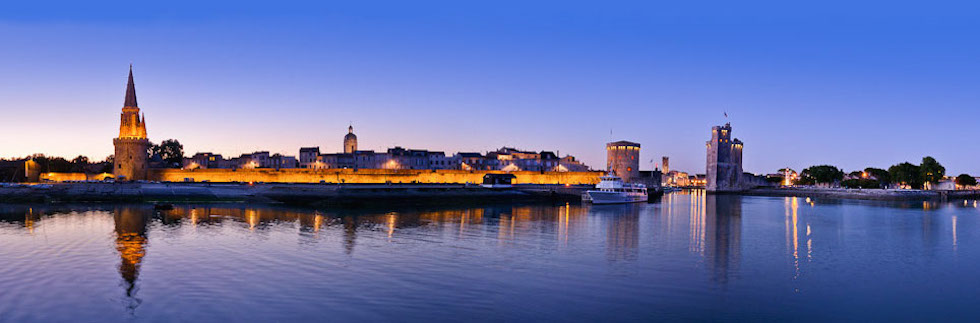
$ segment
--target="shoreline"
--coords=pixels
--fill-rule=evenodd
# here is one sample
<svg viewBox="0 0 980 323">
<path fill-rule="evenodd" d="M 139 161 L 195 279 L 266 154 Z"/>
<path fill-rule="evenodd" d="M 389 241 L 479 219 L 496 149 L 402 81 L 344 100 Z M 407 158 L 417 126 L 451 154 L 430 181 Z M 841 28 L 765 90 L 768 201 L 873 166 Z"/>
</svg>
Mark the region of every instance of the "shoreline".
<svg viewBox="0 0 980 323">
<path fill-rule="evenodd" d="M 581 194 L 589 185 L 563 185 L 519 184 L 508 187 L 489 188 L 478 185 L 454 184 L 315 184 L 293 183 L 71 183 L 42 183 L 38 184 L 8 184 L 0 186 L 0 203 L 126 202 L 231 202 L 278 203 L 294 205 L 373 204 L 378 202 L 408 204 L 443 203 L 457 203 L 471 201 L 567 201 L 580 199 Z"/>
<path fill-rule="evenodd" d="M 789 196 L 800 197 L 830 198 L 845 199 L 868 200 L 897 201 L 918 201 L 980 198 L 980 190 L 935 191 L 919 190 L 885 189 L 842 189 L 820 188 L 757 188 L 735 193 L 748 196 L 766 196 L 785 197 Z"/>
<path fill-rule="evenodd" d="M 162 183 L 65 183 L 7 184 L 0 185 L 0 203 L 127 202 L 230 202 L 275 203 L 294 205 L 369 204 L 381 203 L 414 204 L 463 203 L 475 201 L 579 201 L 583 191 L 592 187 L 588 185 L 517 184 L 509 187 L 491 188 L 470 184 L 320 184 L 294 183 L 188 183 L 166 182 Z M 874 189 L 785 188 L 757 188 L 742 191 L 712 192 L 708 194 L 730 194 L 747 196 L 800 197 L 893 201 L 936 201 L 956 199 L 980 199 L 980 190 L 939 191 Z M 663 194 L 663 190 L 651 190 L 651 196 Z"/>
</svg>

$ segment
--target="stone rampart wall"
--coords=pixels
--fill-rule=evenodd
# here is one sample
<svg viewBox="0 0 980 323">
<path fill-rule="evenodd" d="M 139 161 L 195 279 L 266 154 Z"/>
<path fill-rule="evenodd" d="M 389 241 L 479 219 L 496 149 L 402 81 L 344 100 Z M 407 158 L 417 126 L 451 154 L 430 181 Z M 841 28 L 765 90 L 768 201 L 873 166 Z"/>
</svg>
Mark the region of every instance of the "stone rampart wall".
<svg viewBox="0 0 980 323">
<path fill-rule="evenodd" d="M 196 169 L 192 170 L 176 169 L 150 169 L 149 180 L 157 181 L 178 182 L 190 181 L 199 182 L 205 181 L 214 182 L 256 182 L 279 183 L 388 183 L 482 183 L 484 175 L 490 173 L 505 173 L 500 171 L 429 170 L 417 170 L 351 169 L 283 169 L 279 170 L 269 169 Z M 516 176 L 513 184 L 597 184 L 602 172 L 544 172 L 520 171 L 509 173 Z"/>
</svg>

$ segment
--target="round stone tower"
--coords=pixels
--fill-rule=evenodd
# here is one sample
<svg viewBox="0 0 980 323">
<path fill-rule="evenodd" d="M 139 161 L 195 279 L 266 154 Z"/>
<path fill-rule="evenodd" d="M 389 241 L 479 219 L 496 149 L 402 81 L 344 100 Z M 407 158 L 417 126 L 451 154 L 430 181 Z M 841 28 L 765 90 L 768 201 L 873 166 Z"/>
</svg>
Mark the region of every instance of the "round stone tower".
<svg viewBox="0 0 980 323">
<path fill-rule="evenodd" d="M 357 151 L 357 136 L 353 133 L 353 129 L 352 124 L 349 128 L 349 132 L 344 138 L 343 146 L 344 148 L 344 153 L 351 154 Z"/>
<path fill-rule="evenodd" d="M 146 135 L 145 120 L 141 115 L 137 103 L 131 65 L 130 69 L 124 105 L 122 110 L 119 137 L 113 140 L 115 149 L 113 173 L 117 180 L 146 180 L 148 165 L 148 149 L 150 145 Z"/>
<path fill-rule="evenodd" d="M 627 141 L 619 141 L 615 142 L 607 143 L 607 169 L 624 180 L 624 182 L 630 182 L 639 176 L 639 160 L 640 144 Z"/>
</svg>

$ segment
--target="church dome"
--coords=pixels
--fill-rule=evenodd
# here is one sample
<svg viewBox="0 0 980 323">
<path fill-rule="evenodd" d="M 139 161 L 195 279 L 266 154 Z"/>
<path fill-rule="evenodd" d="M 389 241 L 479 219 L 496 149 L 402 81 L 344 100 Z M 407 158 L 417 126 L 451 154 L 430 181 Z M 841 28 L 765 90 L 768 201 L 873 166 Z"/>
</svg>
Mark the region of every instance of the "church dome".
<svg viewBox="0 0 980 323">
<path fill-rule="evenodd" d="M 349 126 L 349 132 L 344 138 L 345 142 L 347 140 L 356 140 L 357 138 L 355 134 L 353 132 L 353 127 L 351 126 Z"/>
<path fill-rule="evenodd" d="M 349 128 L 349 132 L 344 138 L 343 146 L 344 148 L 344 153 L 350 154 L 356 152 L 357 148 L 357 136 L 353 133 L 353 129 L 352 124 Z"/>
</svg>

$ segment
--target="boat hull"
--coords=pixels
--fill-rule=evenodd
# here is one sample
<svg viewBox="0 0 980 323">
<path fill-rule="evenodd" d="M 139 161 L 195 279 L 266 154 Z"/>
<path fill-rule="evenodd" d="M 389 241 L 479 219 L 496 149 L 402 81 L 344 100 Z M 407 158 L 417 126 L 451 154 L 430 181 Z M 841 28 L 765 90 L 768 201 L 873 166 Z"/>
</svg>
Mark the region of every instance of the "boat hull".
<svg viewBox="0 0 980 323">
<path fill-rule="evenodd" d="M 587 198 L 586 201 L 595 204 L 611 204 L 634 203 L 645 202 L 649 199 L 646 194 L 615 192 L 593 191 L 586 191 Z"/>
</svg>

